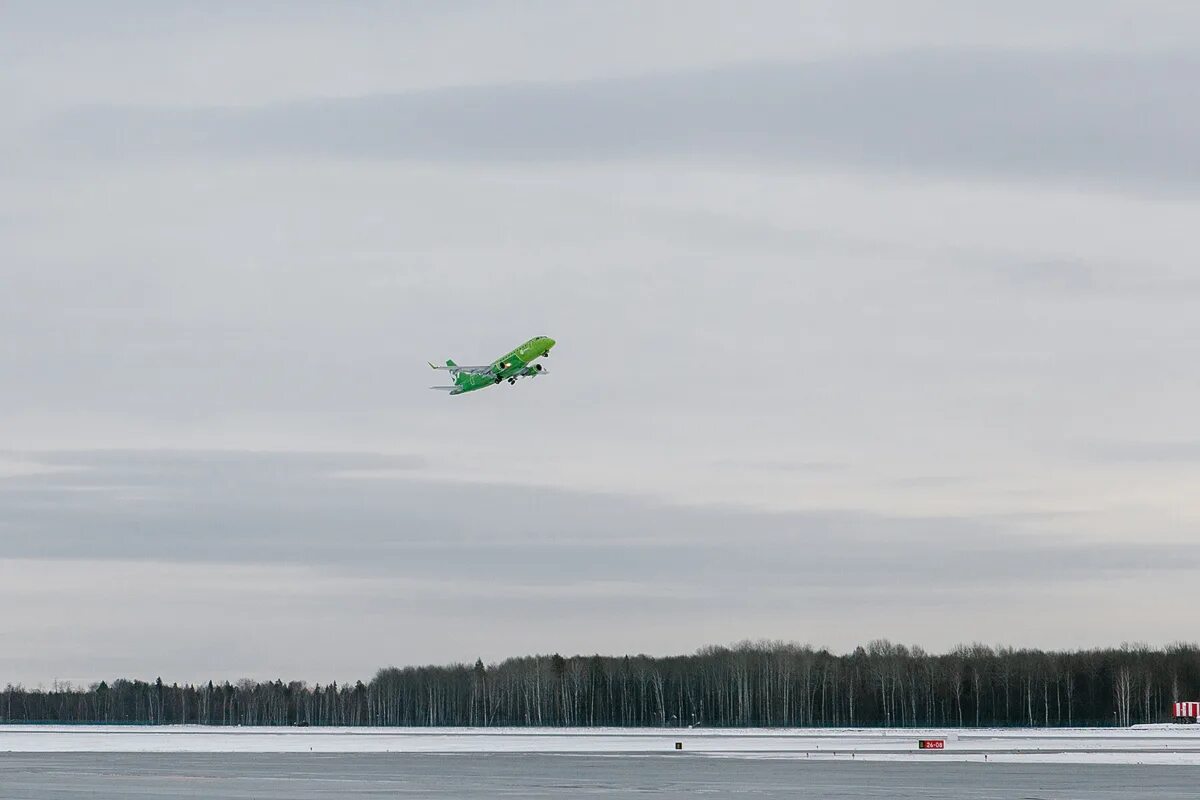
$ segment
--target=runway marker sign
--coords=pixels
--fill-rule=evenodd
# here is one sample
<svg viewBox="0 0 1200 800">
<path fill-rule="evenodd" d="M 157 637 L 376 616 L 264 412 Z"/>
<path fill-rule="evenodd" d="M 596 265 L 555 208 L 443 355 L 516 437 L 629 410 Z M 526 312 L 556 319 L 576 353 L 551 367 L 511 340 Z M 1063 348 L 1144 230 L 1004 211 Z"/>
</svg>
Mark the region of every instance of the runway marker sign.
<svg viewBox="0 0 1200 800">
<path fill-rule="evenodd" d="M 919 749 L 927 749 L 940 750 L 944 749 L 945 743 L 945 739 L 921 739 L 918 743 Z"/>
</svg>

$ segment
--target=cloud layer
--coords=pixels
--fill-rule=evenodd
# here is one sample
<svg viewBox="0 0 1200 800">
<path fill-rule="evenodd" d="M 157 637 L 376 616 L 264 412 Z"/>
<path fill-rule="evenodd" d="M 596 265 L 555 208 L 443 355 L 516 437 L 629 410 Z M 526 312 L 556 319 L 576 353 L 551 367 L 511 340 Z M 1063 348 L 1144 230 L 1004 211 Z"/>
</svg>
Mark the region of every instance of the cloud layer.
<svg viewBox="0 0 1200 800">
<path fill-rule="evenodd" d="M 381 665 L 553 651 L 668 652 L 748 637 L 795 638 L 842 649 L 879 635 L 944 648 L 966 639 L 1061 647 L 1186 637 L 1196 596 L 1200 404 L 1197 240 L 1197 9 L 1179 3 L 743 3 L 555 3 L 324 6 L 244 3 L 222 9 L 133 2 L 13 8 L 0 28 L 0 450 L 0 607 L 0 680 L 252 677 L 359 678 Z M 432 392 L 427 360 L 487 361 L 534 334 L 558 339 L 549 377 L 455 399 Z"/>
<path fill-rule="evenodd" d="M 0 561 L 11 579 L 0 593 L 7 607 L 61 608 L 73 598 L 28 581 L 36 575 L 72 578 L 94 605 L 68 613 L 86 619 L 103 608 L 112 613 L 69 641 L 76 676 L 108 664 L 136 665 L 135 654 L 113 653 L 106 643 L 116 629 L 192 626 L 210 613 L 259 616 L 302 640 L 306 614 L 317 613 L 351 649 L 304 664 L 305 676 L 327 669 L 342 677 L 371 670 L 370 657 L 400 658 L 414 647 L 435 660 L 506 654 L 499 630 L 534 648 L 588 647 L 577 626 L 581 619 L 597 621 L 592 649 L 677 647 L 792 620 L 783 633 L 848 648 L 875 626 L 860 619 L 879 603 L 898 603 L 928 616 L 970 612 L 985 620 L 978 629 L 961 622 L 929 643 L 938 647 L 990 629 L 986 610 L 1044 601 L 1062 606 L 1044 611 L 1040 624 L 1062 624 L 1096 583 L 1173 582 L 1200 566 L 1197 546 L 1113 542 L 1102 544 L 1034 533 L 1037 520 L 1017 518 L 891 517 L 847 511 L 772 513 L 725 507 L 680 507 L 623 495 L 573 492 L 550 488 L 430 481 L 419 458 L 364 454 L 143 451 L 24 454 L 42 468 L 0 479 Z M 180 653 L 155 657 L 153 668 L 197 677 L 194 648 L 239 654 L 233 659 L 205 656 L 199 661 L 226 675 L 252 662 L 256 648 L 245 642 L 224 651 L 225 628 L 203 623 Z M 387 617 L 399 651 L 375 641 L 381 615 Z M 433 636 L 423 651 L 420 636 L 451 623 L 460 639 Z M 48 659 L 32 652 L 9 663 L 19 673 Z M 648 627 L 612 625 L 616 617 L 647 616 Z M 16 624 L 25 635 L 46 635 L 24 618 Z M 1096 623 L 1080 622 L 1077 636 L 1097 635 Z M 100 575 L 122 582 L 105 588 Z"/>
<path fill-rule="evenodd" d="M 0 558 L 70 558 L 299 566 L 411 580 L 520 586 L 598 581 L 677 587 L 689 596 L 711 593 L 710 602 L 732 601 L 745 587 L 770 585 L 841 590 L 849 582 L 909 592 L 931 582 L 958 590 L 990 584 L 1012 585 L 1197 567 L 1200 551 L 1150 542 L 1097 544 L 1028 534 L 1019 518 L 891 517 L 851 511 L 767 512 L 723 506 L 681 507 L 622 494 L 573 492 L 544 487 L 435 481 L 422 476 L 423 459 L 369 454 L 139 451 L 32 454 L 47 471 L 3 479 L 3 518 L 10 532 L 0 544 Z"/>
<path fill-rule="evenodd" d="M 282 154 L 356 159 L 566 161 L 629 159 L 719 159 L 763 163 L 838 164 L 865 169 L 1001 176 L 1191 190 L 1200 182 L 1200 168 L 1191 145 L 1200 133 L 1200 118 L 1184 75 L 1195 74 L 1200 62 L 1187 52 L 1150 55 L 1061 55 L 1026 52 L 941 50 L 858 58 L 731 66 L 682 73 L 566 83 L 519 83 L 279 104 L 252 108 L 91 108 L 61 116 L 46 131 L 51 143 L 105 158 L 154 157 L 203 154 L 248 157 Z"/>
</svg>

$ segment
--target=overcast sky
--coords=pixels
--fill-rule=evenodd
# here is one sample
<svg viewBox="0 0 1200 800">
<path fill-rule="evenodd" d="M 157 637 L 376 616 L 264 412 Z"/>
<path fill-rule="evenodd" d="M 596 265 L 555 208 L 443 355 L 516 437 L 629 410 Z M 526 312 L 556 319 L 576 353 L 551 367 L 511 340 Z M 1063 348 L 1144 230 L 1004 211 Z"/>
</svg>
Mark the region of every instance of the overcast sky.
<svg viewBox="0 0 1200 800">
<path fill-rule="evenodd" d="M 1190 2 L 678 2 L 612 3 L 4 3 L 0 21 L 0 683 L 133 677 L 359 679 L 383 665 L 500 658 L 533 652 L 673 653 L 748 638 L 781 638 L 844 650 L 878 636 L 942 650 L 964 640 L 1064 648 L 1194 639 L 1200 596 L 1200 101 L 1200 6 Z M 557 338 L 548 377 L 451 399 L 424 362 L 486 363 L 534 334 Z"/>
</svg>

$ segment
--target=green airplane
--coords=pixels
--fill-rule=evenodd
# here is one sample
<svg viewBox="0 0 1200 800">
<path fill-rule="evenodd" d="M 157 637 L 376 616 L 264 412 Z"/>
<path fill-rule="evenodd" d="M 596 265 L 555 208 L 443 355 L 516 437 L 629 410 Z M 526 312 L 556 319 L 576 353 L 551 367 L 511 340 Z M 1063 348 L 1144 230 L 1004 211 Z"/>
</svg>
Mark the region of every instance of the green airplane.
<svg viewBox="0 0 1200 800">
<path fill-rule="evenodd" d="M 542 364 L 533 364 L 534 359 L 544 356 L 549 356 L 551 348 L 556 344 L 555 340 L 544 336 L 538 336 L 526 342 L 490 364 L 483 366 L 462 366 L 448 359 L 443 367 L 429 362 L 430 368 L 448 371 L 455 382 L 453 386 L 435 386 L 429 388 L 446 391 L 452 395 L 456 395 L 496 385 L 506 380 L 511 384 L 515 384 L 518 378 L 535 376 L 549 373 Z"/>
</svg>

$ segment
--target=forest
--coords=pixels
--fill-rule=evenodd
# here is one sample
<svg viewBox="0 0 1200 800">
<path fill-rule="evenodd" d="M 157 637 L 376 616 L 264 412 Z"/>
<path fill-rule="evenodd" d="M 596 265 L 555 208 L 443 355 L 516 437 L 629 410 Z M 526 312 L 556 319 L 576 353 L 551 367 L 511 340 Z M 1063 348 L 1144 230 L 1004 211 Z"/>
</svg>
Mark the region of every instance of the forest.
<svg viewBox="0 0 1200 800">
<path fill-rule="evenodd" d="M 381 668 L 369 682 L 314 684 L 281 680 L 183 684 L 120 678 L 83 687 L 63 684 L 35 688 L 7 685 L 0 697 L 0 722 L 147 724 L 368 726 L 524 726 L 713 727 L 1114 726 L 1169 721 L 1172 701 L 1200 699 L 1200 647 L 1178 643 L 1160 649 L 1143 645 L 1061 652 L 965 644 L 941 655 L 879 639 L 846 654 L 783 642 L 745 642 L 729 647 L 713 646 L 682 656 L 524 656 L 489 664 Z"/>
</svg>

